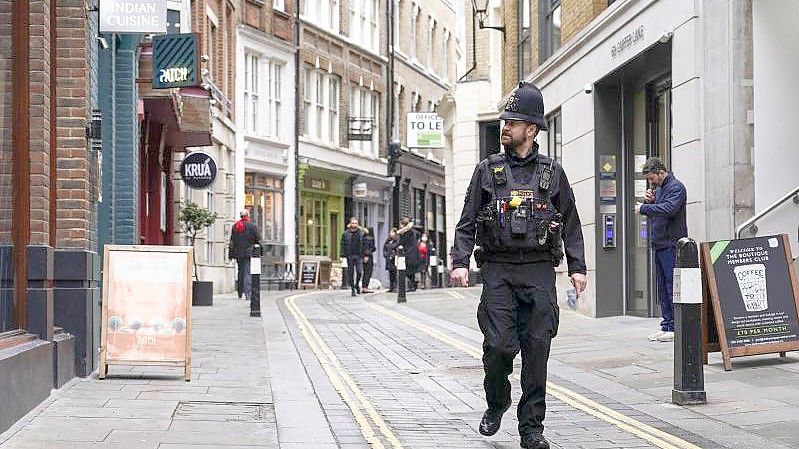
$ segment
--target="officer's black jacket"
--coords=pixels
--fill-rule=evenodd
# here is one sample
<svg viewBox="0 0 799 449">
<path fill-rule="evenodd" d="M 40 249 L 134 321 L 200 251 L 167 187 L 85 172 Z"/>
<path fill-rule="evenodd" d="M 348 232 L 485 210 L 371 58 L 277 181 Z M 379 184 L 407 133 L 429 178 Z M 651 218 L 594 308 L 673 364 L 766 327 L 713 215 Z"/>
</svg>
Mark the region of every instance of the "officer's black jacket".
<svg viewBox="0 0 799 449">
<path fill-rule="evenodd" d="M 469 261 L 475 244 L 476 228 L 476 218 L 483 207 L 492 201 L 493 192 L 486 187 L 493 184 L 493 177 L 489 167 L 489 162 L 487 158 L 477 165 L 466 193 L 462 214 L 455 231 L 453 268 L 469 268 Z M 561 168 L 554 172 L 555 176 L 552 181 L 551 194 L 552 203 L 562 215 L 562 233 L 569 274 L 578 273 L 586 273 L 583 238 L 581 230 L 581 224 L 575 204 L 574 195 L 565 173 Z M 532 153 L 524 159 L 506 153 L 514 178 L 523 182 L 531 181 L 539 160 L 547 157 L 538 154 L 538 146 L 535 142 Z M 550 252 L 523 252 L 502 252 L 484 253 L 485 260 L 497 262 L 524 263 L 551 260 Z"/>
</svg>

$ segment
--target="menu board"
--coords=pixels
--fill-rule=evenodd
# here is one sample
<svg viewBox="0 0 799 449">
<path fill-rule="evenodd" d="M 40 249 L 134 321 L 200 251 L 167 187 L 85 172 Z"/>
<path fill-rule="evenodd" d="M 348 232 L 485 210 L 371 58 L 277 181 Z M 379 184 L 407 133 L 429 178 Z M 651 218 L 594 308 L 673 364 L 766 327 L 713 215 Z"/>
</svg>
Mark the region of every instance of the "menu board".
<svg viewBox="0 0 799 449">
<path fill-rule="evenodd" d="M 191 247 L 131 245 L 106 245 L 104 255 L 102 324 L 101 329 L 100 378 L 105 378 L 109 365 L 164 365 L 185 367 L 186 381 L 190 380 L 192 270 Z"/>
<path fill-rule="evenodd" d="M 777 235 L 702 244 L 703 258 L 703 268 L 708 284 L 708 290 L 720 346 L 726 369 L 731 369 L 731 357 L 799 350 L 799 295 L 796 275 L 791 258 L 791 252 L 787 235 Z"/>
<path fill-rule="evenodd" d="M 319 266 L 319 261 L 302 261 L 301 265 L 300 288 L 311 287 L 316 287 L 318 282 Z"/>
</svg>

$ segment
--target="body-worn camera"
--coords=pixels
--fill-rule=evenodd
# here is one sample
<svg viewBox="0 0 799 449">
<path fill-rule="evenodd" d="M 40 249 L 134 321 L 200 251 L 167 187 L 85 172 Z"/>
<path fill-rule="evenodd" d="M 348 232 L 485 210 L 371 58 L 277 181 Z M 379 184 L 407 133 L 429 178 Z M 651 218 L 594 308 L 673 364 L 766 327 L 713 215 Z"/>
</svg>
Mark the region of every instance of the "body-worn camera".
<svg viewBox="0 0 799 449">
<path fill-rule="evenodd" d="M 514 210 L 511 215 L 511 233 L 513 237 L 518 238 L 526 237 L 529 217 L 529 208 L 523 205 Z"/>
</svg>

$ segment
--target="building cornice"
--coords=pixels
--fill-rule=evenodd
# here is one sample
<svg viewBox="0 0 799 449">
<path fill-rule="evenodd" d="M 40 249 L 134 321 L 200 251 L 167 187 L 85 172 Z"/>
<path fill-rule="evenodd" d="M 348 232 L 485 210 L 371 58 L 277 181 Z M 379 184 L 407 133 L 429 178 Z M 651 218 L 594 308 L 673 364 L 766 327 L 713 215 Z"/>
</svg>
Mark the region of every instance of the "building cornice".
<svg viewBox="0 0 799 449">
<path fill-rule="evenodd" d="M 324 36 L 340 43 L 349 50 L 374 59 L 384 64 L 388 64 L 388 58 L 351 40 L 349 37 L 332 32 L 301 16 L 301 23 L 304 31 L 306 28 L 315 33 L 324 35 Z M 308 46 L 302 45 L 303 49 Z"/>
<path fill-rule="evenodd" d="M 296 46 L 292 43 L 286 41 L 273 36 L 249 25 L 244 24 L 240 24 L 238 30 L 241 36 L 249 40 L 263 45 L 271 49 L 276 46 L 278 51 L 279 50 L 287 54 L 296 52 Z"/>
</svg>

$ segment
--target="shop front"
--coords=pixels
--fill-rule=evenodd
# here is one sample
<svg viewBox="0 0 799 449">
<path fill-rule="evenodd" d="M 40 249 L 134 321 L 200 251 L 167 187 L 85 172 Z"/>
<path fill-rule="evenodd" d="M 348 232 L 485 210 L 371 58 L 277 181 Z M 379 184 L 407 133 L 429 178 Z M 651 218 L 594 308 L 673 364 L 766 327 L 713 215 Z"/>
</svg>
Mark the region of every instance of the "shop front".
<svg viewBox="0 0 799 449">
<path fill-rule="evenodd" d="M 588 289 L 577 302 L 567 305 L 591 316 L 631 315 L 645 317 L 659 316 L 660 310 L 648 218 L 634 212 L 635 203 L 642 201 L 648 187 L 642 167 L 648 157 L 659 157 L 689 189 L 689 233 L 700 238 L 703 230 L 691 225 L 704 216 L 703 193 L 699 188 L 703 174 L 695 168 L 703 166 L 701 126 L 701 66 L 696 64 L 701 50 L 693 45 L 699 35 L 698 22 L 691 5 L 681 4 L 679 8 L 670 7 L 671 1 L 625 2 L 599 18 L 595 27 L 565 47 L 529 78 L 544 94 L 549 131 L 537 137 L 542 152 L 561 161 L 572 185 L 583 228 L 589 277 Z M 558 281 L 562 301 L 569 284 L 565 264 L 561 264 Z"/>
<path fill-rule="evenodd" d="M 283 176 L 266 173 L 254 172 L 246 172 L 245 177 L 245 208 L 250 211 L 251 220 L 255 223 L 261 233 L 261 238 L 263 250 L 262 263 L 268 274 L 275 270 L 281 272 L 285 269 L 287 245 L 284 233 L 286 221 L 285 206 L 285 182 Z"/>
<path fill-rule="evenodd" d="M 299 244 L 299 254 L 302 259 L 323 259 L 331 261 L 338 261 L 340 237 L 345 228 L 345 206 L 344 202 L 347 174 L 313 167 L 309 167 L 304 174 L 300 196 L 299 215 L 300 221 Z"/>
<path fill-rule="evenodd" d="M 373 255 L 374 265 L 372 278 L 380 280 L 383 285 L 387 285 L 388 279 L 385 260 L 382 253 L 382 247 L 391 228 L 389 219 L 391 194 L 391 183 L 383 179 L 363 176 L 356 176 L 352 182 L 352 215 L 359 219 L 362 226 L 368 227 L 374 238 L 376 250 Z"/>
</svg>

